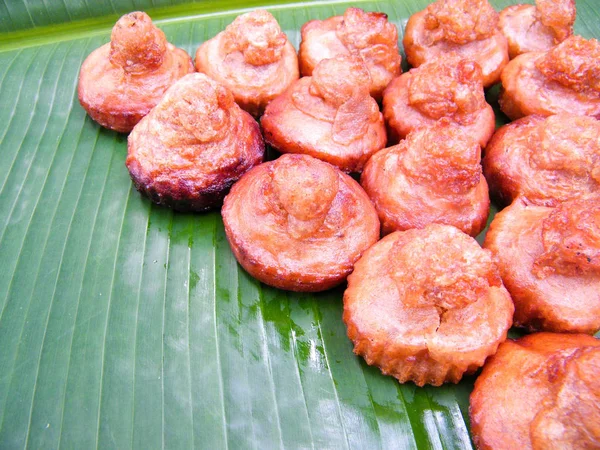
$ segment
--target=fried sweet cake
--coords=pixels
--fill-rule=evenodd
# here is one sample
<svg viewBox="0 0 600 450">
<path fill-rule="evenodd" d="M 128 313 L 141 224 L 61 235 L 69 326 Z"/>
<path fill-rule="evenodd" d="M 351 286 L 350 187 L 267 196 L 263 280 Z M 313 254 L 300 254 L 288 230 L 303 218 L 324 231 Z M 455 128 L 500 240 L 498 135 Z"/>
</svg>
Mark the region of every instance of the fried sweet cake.
<svg viewBox="0 0 600 450">
<path fill-rule="evenodd" d="M 200 211 L 219 206 L 232 184 L 249 169 L 263 161 L 264 145 L 258 123 L 235 103 L 232 94 L 225 88 L 203 74 L 195 73 L 186 76 L 170 87 L 157 106 L 135 126 L 128 139 L 128 153 L 126 164 L 136 188 L 155 203 L 168 206 L 180 211 Z"/>
<path fill-rule="evenodd" d="M 515 306 L 515 325 L 522 326 L 534 331 L 539 330 L 558 332 L 594 333 L 600 330 L 600 196 L 596 194 L 560 203 L 556 208 L 530 205 L 519 199 L 495 216 L 486 235 L 484 247 L 492 251 L 496 257 L 504 284 L 512 296 Z"/>
<path fill-rule="evenodd" d="M 399 145 L 379 151 L 370 158 L 361 176 L 361 184 L 375 205 L 382 225 L 382 233 L 387 234 L 396 230 L 406 230 L 412 228 L 421 228 L 430 223 L 441 223 L 455 226 L 465 233 L 476 236 L 485 228 L 489 210 L 488 186 L 482 174 L 481 162 L 481 148 L 475 140 L 463 132 L 461 128 L 443 119 L 432 126 L 413 131 Z"/>
<path fill-rule="evenodd" d="M 470 421 L 474 443 L 479 450 L 506 450 L 589 449 L 600 448 L 600 341 L 588 335 L 569 335 L 549 333 L 536 333 L 514 341 L 509 340 L 500 345 L 497 353 L 489 359 L 475 383 L 474 389 L 470 397 Z"/>
<path fill-rule="evenodd" d="M 197 71 L 202 72 L 214 79 L 231 91 L 236 101 L 242 108 L 256 117 L 260 116 L 268 103 L 287 89 L 299 76 L 298 61 L 296 51 L 285 35 L 274 17 L 266 10 L 257 10 L 239 16 L 221 32 L 211 39 L 201 44 L 197 51 L 195 64 Z"/>
<path fill-rule="evenodd" d="M 473 238 L 448 225 L 432 224 L 422 228 L 389 234 L 368 250 L 355 265 L 354 271 L 348 278 L 348 287 L 344 294 L 344 308 L 343 319 L 356 354 L 363 356 L 368 364 L 378 366 L 384 374 L 395 376 L 400 382 L 412 381 L 421 387 L 425 384 L 440 385 L 445 382 L 457 383 L 465 373 L 472 373 L 484 364 L 485 359 L 496 351 L 498 345 L 504 340 L 512 322 L 513 306 L 489 251 L 482 249 Z"/>
<path fill-rule="evenodd" d="M 486 148 L 483 163 L 483 170 L 489 184 L 491 193 L 503 204 L 510 204 L 516 197 L 521 197 L 528 203 L 545 206 L 555 206 L 560 202 L 589 193 L 600 191 L 600 121 L 588 116 L 576 116 L 565 113 L 548 117 L 534 115 L 525 117 L 502 127 L 497 131 Z"/>
<path fill-rule="evenodd" d="M 226 234 L 234 255 L 245 270 L 262 282 L 281 289 L 310 292 L 326 290 L 344 281 L 363 252 L 379 239 L 379 223 L 376 212 L 369 199 L 357 182 L 331 165 L 306 155 L 293 155 L 287 154 L 274 161 L 265 163 L 251 170 L 236 183 L 225 200 L 222 211 Z"/>
<path fill-rule="evenodd" d="M 79 76 L 78 93 L 79 101 L 90 117 L 104 127 L 121 132 L 129 132 L 158 102 L 166 90 L 176 81 L 185 75 L 194 71 L 192 61 L 185 51 L 177 48 L 167 42 L 164 33 L 153 24 L 149 16 L 143 12 L 132 12 L 121 17 L 112 29 L 111 41 L 92 52 L 83 63 Z"/>
<path fill-rule="evenodd" d="M 406 25 L 403 41 L 407 59 L 411 66 L 417 67 L 424 63 L 453 54 L 457 57 L 477 62 L 482 70 L 484 88 L 500 81 L 500 74 L 509 60 L 507 41 L 498 26 L 498 14 L 487 0 L 438 0 L 423 10 L 411 16 Z"/>
<path fill-rule="evenodd" d="M 531 52 L 520 55 L 511 61 L 502 72 L 502 90 L 499 100 L 502 111 L 512 120 L 533 114 L 547 116 L 564 112 L 577 115 L 587 115 L 600 118 L 600 43 L 595 39 L 587 40 L 579 36 L 572 36 L 546 52 Z"/>
<path fill-rule="evenodd" d="M 463 128 L 465 133 L 475 138 L 479 145 L 485 146 L 493 134 L 495 127 L 495 117 L 492 107 L 485 101 L 481 70 L 478 64 L 471 61 L 442 58 L 422 65 L 403 74 L 391 82 L 384 92 L 383 103 L 383 111 L 392 143 L 405 138 L 411 131 L 424 126 L 430 126 L 440 119 L 445 118 Z"/>
<path fill-rule="evenodd" d="M 348 8 L 342 16 L 336 16 L 323 20 L 312 20 L 303 25 L 301 32 L 301 42 L 299 52 L 300 69 L 303 76 L 311 76 L 316 66 L 321 60 L 351 54 L 360 57 L 368 68 L 372 80 L 370 92 L 373 97 L 379 100 L 383 91 L 390 81 L 401 72 L 401 56 L 397 45 L 398 35 L 395 25 L 387 21 L 387 15 L 380 12 L 366 12 L 358 8 Z"/>
<path fill-rule="evenodd" d="M 547 51 L 573 34 L 573 27 L 576 17 L 576 11 L 575 0 L 536 0 L 535 5 L 523 4 L 511 5 L 500 12 L 499 27 L 506 38 L 508 43 L 509 55 L 511 59 L 523 53 L 534 51 Z"/>
<path fill-rule="evenodd" d="M 304 77 L 297 81 L 283 94 L 270 103 L 261 119 L 261 123 L 266 142 L 282 153 L 298 153 L 307 154 L 335 165 L 345 172 L 360 172 L 370 156 L 385 146 L 387 139 L 383 117 L 376 102 L 369 94 L 370 74 L 360 58 L 348 56 L 323 60 L 318 64 L 311 77 Z"/>
</svg>

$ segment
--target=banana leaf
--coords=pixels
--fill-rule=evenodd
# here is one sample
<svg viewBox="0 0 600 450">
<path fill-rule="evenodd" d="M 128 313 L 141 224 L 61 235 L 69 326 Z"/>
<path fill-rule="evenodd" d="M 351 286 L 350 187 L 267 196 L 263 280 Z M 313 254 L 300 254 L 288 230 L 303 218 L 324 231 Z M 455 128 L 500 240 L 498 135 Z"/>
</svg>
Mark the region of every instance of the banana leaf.
<svg viewBox="0 0 600 450">
<path fill-rule="evenodd" d="M 146 9 L 172 42 L 193 54 L 200 43 L 218 33 L 240 13 L 264 5 L 274 14 L 294 45 L 298 46 L 303 22 L 340 14 L 350 5 L 386 12 L 401 32 L 409 16 L 427 6 L 427 0 L 278 2 L 239 1 L 187 3 L 183 0 L 79 0 L 75 1 L 3 0 L 0 4 L 0 287 L 0 449 L 172 448 L 329 448 L 452 449 L 473 448 L 468 423 L 468 398 L 474 378 L 467 377 L 457 385 L 419 388 L 385 376 L 354 355 L 341 319 L 343 287 L 319 294 L 297 294 L 266 287 L 247 275 L 237 264 L 227 244 L 219 213 L 182 214 L 151 204 L 134 190 L 125 166 L 126 136 L 103 129 L 88 118 L 76 99 L 79 65 L 92 50 L 109 40 L 110 29 L 120 14 L 133 10 Z M 579 0 L 576 32 L 586 37 L 600 37 L 600 16 L 594 0 Z M 499 9 L 513 2 L 498 0 L 492 3 Z"/>
</svg>

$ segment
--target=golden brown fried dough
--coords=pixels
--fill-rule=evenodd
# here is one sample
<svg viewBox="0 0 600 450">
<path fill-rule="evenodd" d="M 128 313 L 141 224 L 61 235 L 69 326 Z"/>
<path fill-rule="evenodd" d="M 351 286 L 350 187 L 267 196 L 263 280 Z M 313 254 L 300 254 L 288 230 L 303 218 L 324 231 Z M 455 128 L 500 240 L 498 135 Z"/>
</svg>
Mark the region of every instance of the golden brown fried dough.
<svg viewBox="0 0 600 450">
<path fill-rule="evenodd" d="M 136 188 L 155 203 L 168 206 L 180 211 L 200 211 L 219 206 L 232 184 L 244 173 L 263 159 L 264 145 L 258 124 L 249 114 L 239 108 L 228 90 L 203 74 L 193 73 L 181 79 L 169 89 L 156 107 L 136 125 L 128 139 L 128 155 L 126 163 Z"/>
<path fill-rule="evenodd" d="M 368 364 L 379 366 L 383 373 L 394 376 L 401 382 L 412 381 L 421 387 L 425 384 L 440 385 L 445 382 L 457 383 L 465 372 L 470 373 L 482 366 L 486 358 L 495 352 L 499 344 L 503 341 L 512 322 L 513 306 L 489 251 L 482 249 L 474 239 L 451 226 L 432 224 L 424 228 L 392 233 L 370 248 L 356 264 L 353 272 L 348 278 L 348 287 L 344 295 L 344 320 L 356 354 L 363 356 Z"/>
<path fill-rule="evenodd" d="M 105 127 L 121 132 L 129 132 L 158 102 L 164 93 L 175 81 L 194 70 L 191 59 L 184 50 L 179 49 L 167 42 L 164 33 L 153 25 L 149 16 L 142 12 L 132 12 L 121 17 L 112 30 L 111 41 L 92 52 L 83 63 L 79 76 L 78 93 L 80 103 L 93 120 Z"/>
<path fill-rule="evenodd" d="M 600 121 L 588 116 L 575 116 L 566 114 L 547 117 L 539 116 L 528 116 L 500 128 L 493 137 L 486 149 L 483 161 L 483 170 L 490 186 L 490 192 L 504 204 L 509 204 L 520 195 L 528 203 L 545 206 L 555 206 L 560 202 L 589 193 L 600 191 Z"/>
<path fill-rule="evenodd" d="M 361 184 L 375 205 L 382 225 L 382 233 L 387 234 L 393 231 L 421 228 L 430 223 L 440 223 L 455 226 L 465 233 L 476 236 L 485 228 L 490 205 L 487 184 L 482 174 L 481 162 L 481 149 L 479 144 L 455 125 L 443 119 L 432 126 L 414 131 L 398 145 L 379 151 L 370 158 L 361 176 Z"/>
<path fill-rule="evenodd" d="M 225 200 L 222 212 L 227 237 L 236 258 L 245 270 L 262 282 L 281 289 L 312 292 L 326 290 L 344 281 L 363 252 L 379 239 L 379 223 L 376 212 L 362 188 L 350 177 L 329 164 L 305 155 L 282 155 L 279 159 L 261 165 L 250 171 L 237 182 Z"/>
<path fill-rule="evenodd" d="M 453 54 L 454 57 L 476 61 L 482 69 L 483 85 L 487 87 L 499 81 L 502 70 L 509 60 L 507 41 L 498 28 L 498 14 L 487 0 L 439 0 L 429 5 L 425 10 L 410 16 L 406 26 L 403 41 L 407 59 L 411 66 L 417 67 L 424 63 Z"/>
<path fill-rule="evenodd" d="M 600 341 L 585 335 L 568 335 L 548 333 L 537 333 L 518 340 L 504 342 L 486 364 L 476 382 L 470 398 L 471 428 L 475 445 L 480 450 L 504 450 L 591 449 L 600 447 L 600 345 Z"/>
<path fill-rule="evenodd" d="M 378 12 L 366 12 L 358 8 L 348 8 L 342 16 L 335 16 L 325 20 L 312 20 L 303 25 L 301 32 L 302 39 L 299 52 L 300 69 L 303 76 L 311 76 L 316 66 L 321 60 L 351 54 L 361 58 L 369 70 L 371 78 L 370 94 L 379 101 L 383 91 L 390 81 L 401 72 L 401 58 L 397 43 L 398 36 L 396 26 L 388 22 L 386 14 Z"/>
<path fill-rule="evenodd" d="M 534 51 L 547 51 L 573 34 L 573 27 L 576 17 L 576 11 L 575 0 L 536 0 L 535 5 L 518 4 L 509 6 L 500 12 L 499 27 L 506 38 L 508 43 L 509 55 L 511 59 L 523 53 Z"/>
<path fill-rule="evenodd" d="M 283 94 L 270 103 L 261 119 L 261 123 L 266 141 L 280 152 L 307 154 L 335 165 L 345 172 L 360 172 L 370 156 L 385 146 L 387 138 L 383 118 L 376 102 L 369 94 L 369 72 L 359 58 L 351 57 L 338 57 L 321 61 L 316 68 L 312 77 L 303 77 L 294 84 Z"/>
<path fill-rule="evenodd" d="M 391 82 L 384 92 L 383 110 L 390 134 L 390 140 L 394 142 L 404 138 L 413 130 L 434 124 L 439 119 L 446 118 L 462 128 L 465 133 L 475 138 L 479 145 L 485 146 L 493 134 L 495 126 L 495 117 L 492 107 L 486 103 L 482 82 L 481 70 L 477 63 L 464 60 L 456 61 L 452 59 L 438 59 L 403 74 Z"/>
<path fill-rule="evenodd" d="M 502 111 L 513 120 L 532 114 L 547 116 L 562 113 L 568 113 L 576 115 L 589 115 L 600 119 L 600 43 L 595 39 L 587 40 L 578 36 L 572 36 L 546 52 L 530 52 L 519 56 L 510 62 L 502 73 L 502 90 L 499 101 Z"/>
<path fill-rule="evenodd" d="M 196 52 L 195 69 L 206 74 L 228 88 L 233 94 L 236 101 L 242 108 L 256 117 L 260 116 L 268 103 L 287 89 L 293 82 L 299 78 L 298 61 L 295 49 L 281 30 L 275 18 L 266 10 L 257 10 L 239 16 L 223 31 L 201 45 Z"/>
<path fill-rule="evenodd" d="M 519 199 L 495 216 L 486 235 L 484 247 L 489 249 L 496 255 L 504 284 L 511 294 L 515 305 L 515 324 L 529 329 L 559 332 L 594 333 L 600 329 L 600 197 L 598 194 L 561 203 L 555 208 L 527 205 Z"/>
</svg>

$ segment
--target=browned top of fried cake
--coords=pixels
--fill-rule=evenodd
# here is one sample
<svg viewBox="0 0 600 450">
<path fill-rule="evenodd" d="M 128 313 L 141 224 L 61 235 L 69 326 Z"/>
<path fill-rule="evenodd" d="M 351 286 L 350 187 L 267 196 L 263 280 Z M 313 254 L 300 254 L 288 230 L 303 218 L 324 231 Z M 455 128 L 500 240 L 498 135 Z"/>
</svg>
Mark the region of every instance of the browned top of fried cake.
<svg viewBox="0 0 600 450">
<path fill-rule="evenodd" d="M 573 27 L 576 17 L 575 0 L 537 0 L 535 5 L 518 4 L 509 6 L 500 12 L 499 26 L 508 41 L 510 58 L 514 58 L 520 54 L 532 51 L 544 51 L 563 41 L 573 33 Z"/>
<path fill-rule="evenodd" d="M 229 185 L 250 167 L 262 161 L 264 148 L 256 122 L 234 102 L 233 96 L 228 90 L 203 74 L 196 73 L 187 75 L 165 93 L 159 104 L 135 127 L 128 139 L 128 155 L 126 163 L 135 181 L 145 187 L 151 186 L 160 192 L 176 196 L 192 196 L 200 192 L 210 190 L 215 183 Z"/>
<path fill-rule="evenodd" d="M 541 116 L 529 116 L 507 125 L 498 130 L 487 147 L 483 165 L 491 190 L 505 203 L 511 203 L 514 198 L 521 196 L 529 203 L 548 206 L 554 206 L 563 201 L 588 193 L 600 191 L 600 122 L 592 117 L 560 114 L 546 118 Z"/>
<path fill-rule="evenodd" d="M 544 278 L 552 274 L 558 274 L 568 276 L 600 275 L 600 195 L 589 197 L 579 198 L 559 204 L 542 222 L 542 240 L 544 251 L 534 262 L 533 273 L 539 278 Z"/>
<path fill-rule="evenodd" d="M 375 210 L 364 192 L 354 180 L 329 164 L 306 155 L 283 155 L 278 159 L 255 168 L 236 183 L 224 203 L 222 213 L 228 238 L 235 256 L 242 265 L 251 275 L 268 284 L 284 289 L 300 291 L 317 291 L 327 289 L 343 281 L 352 269 L 354 263 L 366 249 L 376 242 L 379 236 L 379 223 Z"/>
<path fill-rule="evenodd" d="M 392 233 L 370 248 L 356 264 L 344 296 L 344 320 L 348 327 L 348 334 L 355 344 L 355 352 L 365 357 L 367 363 L 378 365 L 384 373 L 394 375 L 402 382 L 410 380 L 419 385 L 427 383 L 438 385 L 446 381 L 457 382 L 466 371 L 482 365 L 488 355 L 495 352 L 498 344 L 504 340 L 511 323 L 513 307 L 490 253 L 479 246 L 475 240 L 451 226 L 432 224 L 424 228 Z"/>
<path fill-rule="evenodd" d="M 502 69 L 508 61 L 508 48 L 506 39 L 498 28 L 498 14 L 487 0 L 438 0 L 430 5 L 425 9 L 411 16 L 407 23 L 403 40 L 408 61 L 414 68 L 426 62 L 452 55 L 457 58 L 469 59 L 478 63 L 482 70 L 484 87 L 490 86 L 499 80 Z"/>
<path fill-rule="evenodd" d="M 536 8 L 539 19 L 542 24 L 552 30 L 557 43 L 562 41 L 571 35 L 576 16 L 576 9 L 575 0 L 535 0 Z"/>
<path fill-rule="evenodd" d="M 281 96 L 274 100 L 267 108 L 261 120 L 266 141 L 282 152 L 305 153 L 331 163 L 346 171 L 360 171 L 372 153 L 384 147 L 386 140 L 385 128 L 382 115 L 375 100 L 369 94 L 370 73 L 360 58 L 345 56 L 321 61 L 311 76 L 302 78 Z"/>
<path fill-rule="evenodd" d="M 110 42 L 91 53 L 82 65 L 79 82 L 79 97 L 82 104 L 91 116 L 103 126 L 120 131 L 130 131 L 136 123 L 154 107 L 168 87 L 184 75 L 194 70 L 190 57 L 183 51 L 168 43 L 163 32 L 154 26 L 149 16 L 142 12 L 132 12 L 121 17 L 113 28 Z"/>
<path fill-rule="evenodd" d="M 520 198 L 495 216 L 486 235 L 484 247 L 490 249 L 496 256 L 503 280 L 513 299 L 515 306 L 515 324 L 534 330 L 592 334 L 600 330 L 600 273 L 598 265 L 600 234 L 600 223 L 599 194 L 594 194 L 560 203 L 556 208 L 528 205 Z"/>
<path fill-rule="evenodd" d="M 426 116 L 436 120 L 445 116 L 460 124 L 468 124 L 473 122 L 476 114 L 487 105 L 485 99 L 482 81 L 482 74 L 479 65 L 473 61 L 461 60 L 457 61 L 450 59 L 446 60 L 440 60 L 425 64 L 411 72 L 411 79 L 408 92 L 408 103 Z"/>
<path fill-rule="evenodd" d="M 595 448 L 600 445 L 600 383 L 597 375 L 600 368 L 600 341 L 589 336 L 546 333 L 536 333 L 515 341 L 508 341 L 500 345 L 498 351 L 486 364 L 476 383 L 470 398 L 471 427 L 475 444 L 480 450 L 495 449 L 536 449 L 561 448 L 584 449 Z"/>
<path fill-rule="evenodd" d="M 547 52 L 531 52 L 520 55 L 506 66 L 502 74 L 503 93 L 500 98 L 500 107 L 513 121 L 526 115 L 537 114 L 546 116 L 563 112 L 567 113 L 600 117 L 600 43 L 594 39 L 587 40 L 579 36 L 571 36 Z"/>
<path fill-rule="evenodd" d="M 481 69 L 476 62 L 452 57 L 447 57 L 433 60 L 409 71 L 392 81 L 384 93 L 383 110 L 390 129 L 397 134 L 397 138 L 402 139 L 413 130 L 425 126 L 432 126 L 438 119 L 445 118 L 463 127 L 465 132 L 471 135 L 484 147 L 494 132 L 495 120 L 492 108 L 486 103 Z"/>
<path fill-rule="evenodd" d="M 378 210 L 384 233 L 412 228 L 421 228 L 429 223 L 442 223 L 455 226 L 467 234 L 476 235 L 482 230 L 486 223 L 489 207 L 488 191 L 480 163 L 481 149 L 477 141 L 463 132 L 461 128 L 444 119 L 432 125 L 410 133 L 399 145 L 378 152 L 369 160 L 361 177 L 361 183 Z"/>
<path fill-rule="evenodd" d="M 298 62 L 296 52 L 274 17 L 265 10 L 256 10 L 239 16 L 223 31 L 201 45 L 196 52 L 196 69 L 210 76 L 231 90 L 236 101 L 241 107 L 255 116 L 259 116 L 270 101 L 285 90 L 299 77 Z"/>
<path fill-rule="evenodd" d="M 600 43 L 595 39 L 587 40 L 579 36 L 572 36 L 547 52 L 544 57 L 537 61 L 537 67 L 544 77 L 550 81 L 555 81 L 568 88 L 595 97 L 600 96 Z"/>
<path fill-rule="evenodd" d="M 497 30 L 498 14 L 487 0 L 439 0 L 427 6 L 425 16 L 425 30 L 427 30 L 427 43 L 432 44 L 442 40 L 458 44 L 465 44 L 470 42 L 487 38 L 493 35 Z"/>
<path fill-rule="evenodd" d="M 361 58 L 367 67 L 372 78 L 371 93 L 375 98 L 379 98 L 383 90 L 395 75 L 400 73 L 401 56 L 399 52 L 397 42 L 398 36 L 396 26 L 388 22 L 386 14 L 379 12 L 367 12 L 359 8 L 348 8 L 342 16 L 335 16 L 325 20 L 311 20 L 302 27 L 302 40 L 299 54 L 301 71 L 303 75 L 310 76 L 318 63 L 322 60 L 344 55 L 352 54 Z"/>
</svg>

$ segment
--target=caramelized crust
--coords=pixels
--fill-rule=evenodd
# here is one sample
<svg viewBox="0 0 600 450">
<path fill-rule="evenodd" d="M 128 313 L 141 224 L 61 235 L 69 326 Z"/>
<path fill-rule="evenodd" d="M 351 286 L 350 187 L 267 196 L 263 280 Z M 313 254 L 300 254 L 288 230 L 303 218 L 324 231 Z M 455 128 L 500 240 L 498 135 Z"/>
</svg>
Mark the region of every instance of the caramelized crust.
<svg viewBox="0 0 600 450">
<path fill-rule="evenodd" d="M 482 70 L 484 88 L 499 81 L 502 70 L 508 61 L 508 48 L 506 39 L 498 29 L 498 14 L 487 0 L 439 0 L 429 5 L 425 10 L 411 16 L 407 23 L 403 40 L 407 58 L 411 66 L 417 67 L 429 61 L 450 56 L 456 59 L 467 59 L 477 62 Z"/>
<path fill-rule="evenodd" d="M 311 76 L 316 66 L 321 60 L 349 54 L 356 55 L 362 59 L 371 75 L 371 87 L 370 92 L 373 97 L 379 100 L 383 91 L 390 81 L 401 72 L 401 57 L 397 44 L 398 36 L 396 27 L 387 21 L 387 15 L 379 12 L 366 12 L 358 8 L 348 8 L 342 16 L 335 16 L 325 20 L 312 20 L 303 25 L 301 32 L 302 39 L 299 52 L 300 69 L 303 76 Z"/>
<path fill-rule="evenodd" d="M 383 373 L 394 376 L 401 382 L 412 381 L 421 387 L 425 384 L 440 385 L 445 382 L 458 382 L 465 372 L 474 372 L 505 338 L 512 319 L 513 306 L 508 293 L 502 285 L 498 271 L 488 251 L 481 249 L 475 240 L 451 226 L 432 224 L 424 228 L 392 233 L 370 248 L 356 264 L 353 272 L 348 278 L 348 287 L 344 295 L 344 318 L 349 338 L 354 342 L 354 352 L 364 357 L 368 364 L 379 366 Z"/>
<path fill-rule="evenodd" d="M 536 0 L 536 6 L 523 4 L 509 6 L 500 12 L 499 27 L 508 41 L 509 55 L 511 59 L 523 53 L 534 51 L 547 51 L 573 34 L 573 27 L 576 17 L 575 0 Z"/>
<path fill-rule="evenodd" d="M 265 140 L 277 150 L 284 153 L 301 153 L 310 155 L 328 162 L 347 172 L 360 172 L 370 156 L 386 145 L 386 133 L 382 115 L 375 100 L 369 94 L 368 89 L 369 73 L 360 59 L 351 57 L 337 57 L 321 61 L 315 70 L 312 77 L 303 77 L 284 93 L 269 104 L 261 120 Z"/>
<path fill-rule="evenodd" d="M 598 203 L 600 197 L 596 195 L 563 202 L 556 209 L 527 205 L 519 198 L 510 206 L 496 215 L 486 235 L 484 247 L 489 249 L 496 255 L 504 284 L 511 294 L 515 305 L 515 325 L 526 327 L 531 330 L 584 333 L 592 334 L 600 329 L 600 272 L 599 268 L 600 210 Z"/>
<path fill-rule="evenodd" d="M 365 193 L 354 180 L 329 164 L 305 155 L 282 155 L 279 159 L 260 165 L 249 172 L 236 183 L 225 200 L 222 212 L 227 237 L 236 258 L 245 270 L 262 282 L 282 289 L 313 292 L 328 289 L 344 281 L 363 252 L 379 239 L 379 223 L 376 212 Z"/>
<path fill-rule="evenodd" d="M 585 449 L 598 448 L 600 444 L 600 383 L 597 375 L 600 368 L 600 341 L 589 336 L 546 333 L 537 333 L 515 341 L 507 341 L 500 345 L 497 353 L 489 359 L 475 383 L 470 399 L 471 428 L 475 445 L 480 450 L 500 450 L 527 449 L 543 450 L 553 448 Z"/>
<path fill-rule="evenodd" d="M 196 69 L 206 74 L 226 87 L 232 92 L 237 103 L 244 109 L 256 117 L 260 116 L 268 103 L 283 92 L 295 81 L 299 78 L 298 61 L 295 49 L 281 30 L 275 18 L 266 10 L 257 10 L 239 16 L 223 31 L 201 45 L 196 52 Z"/>
<path fill-rule="evenodd" d="M 529 203 L 546 206 L 555 206 L 560 202 L 588 193 L 600 191 L 600 122 L 592 117 L 561 114 L 547 118 L 540 116 L 528 116 L 500 128 L 493 137 L 486 149 L 483 161 L 483 170 L 490 186 L 490 191 L 504 204 L 509 204 L 520 195 Z"/>
<path fill-rule="evenodd" d="M 442 119 L 433 126 L 414 131 L 398 145 L 378 152 L 370 158 L 361 176 L 361 184 L 375 205 L 378 212 L 384 235 L 396 230 L 406 230 L 412 228 L 421 228 L 430 223 L 441 223 L 455 226 L 465 233 L 476 237 L 485 227 L 489 210 L 488 188 L 480 164 L 481 149 L 478 143 L 468 136 L 458 127 Z"/>
<path fill-rule="evenodd" d="M 128 153 L 126 164 L 136 188 L 154 202 L 184 211 L 200 211 L 219 206 L 231 186 L 239 177 L 253 166 L 263 161 L 264 145 L 257 122 L 247 113 L 239 108 L 229 91 L 204 75 L 196 73 L 187 75 L 169 89 L 156 107 L 133 129 L 128 140 Z"/>
<path fill-rule="evenodd" d="M 148 15 L 142 12 L 133 12 L 121 17 L 112 30 L 111 41 L 92 52 L 85 60 L 80 71 L 78 89 L 79 101 L 90 117 L 101 125 L 119 132 L 129 132 L 158 102 L 164 93 L 175 81 L 194 70 L 191 59 L 186 53 L 167 42 L 164 33 L 153 25 Z"/>
<path fill-rule="evenodd" d="M 465 60 L 441 59 L 423 65 L 404 74 L 392 81 L 384 93 L 383 104 L 383 112 L 389 128 L 391 140 L 396 141 L 404 138 L 412 131 L 421 127 L 433 125 L 438 119 L 445 118 L 458 125 L 468 134 L 474 137 L 481 146 L 485 146 L 493 134 L 495 126 L 495 118 L 491 106 L 486 103 L 483 88 L 481 70 L 476 63 Z"/>
<path fill-rule="evenodd" d="M 586 40 L 578 36 L 572 36 L 547 52 L 532 52 L 518 56 L 508 64 L 502 74 L 503 89 L 500 99 L 500 106 L 507 116 L 514 120 L 527 115 L 536 114 L 547 116 L 554 114 L 563 113 L 600 117 L 600 43 L 594 39 Z"/>
</svg>

